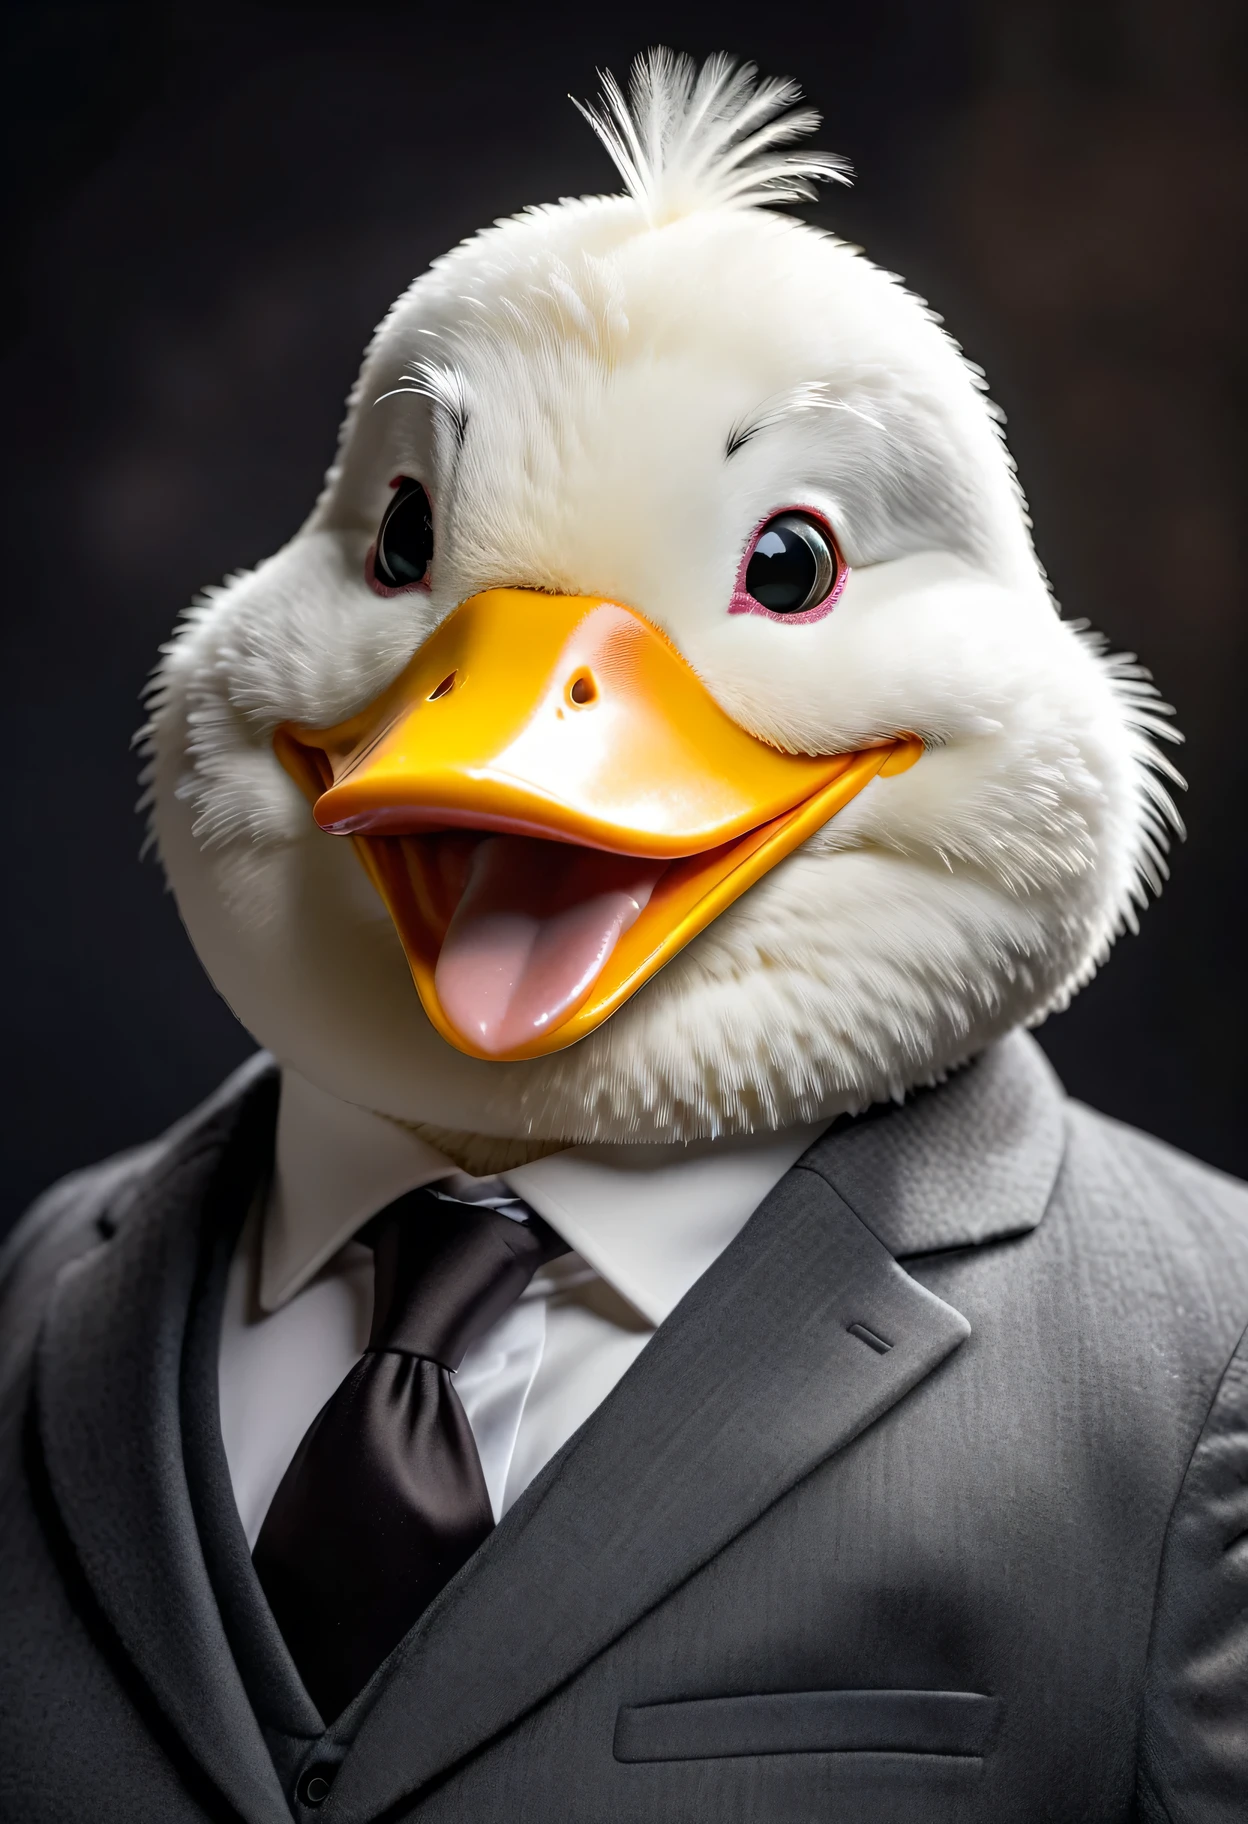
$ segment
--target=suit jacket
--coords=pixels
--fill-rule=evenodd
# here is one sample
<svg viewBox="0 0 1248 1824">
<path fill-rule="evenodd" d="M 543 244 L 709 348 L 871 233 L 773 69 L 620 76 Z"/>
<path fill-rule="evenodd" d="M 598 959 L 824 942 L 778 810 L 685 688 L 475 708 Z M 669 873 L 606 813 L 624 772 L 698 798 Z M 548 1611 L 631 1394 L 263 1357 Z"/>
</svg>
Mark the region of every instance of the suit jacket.
<svg viewBox="0 0 1248 1824">
<path fill-rule="evenodd" d="M 0 1277 L 0 1818 L 19 1824 L 370 1821 L 749 1824 L 768 1819 L 880 1824 L 1159 1821 L 1241 1824 L 1248 1811 L 1248 1194 L 1242 1186 L 1065 1100 L 1034 1042 L 1016 1034 L 939 1089 L 827 1133 L 780 1183 L 584 1427 L 552 1461 L 335 1726 L 324 1732 L 260 1595 L 228 1484 L 216 1410 L 216 1345 L 225 1268 L 242 1217 L 271 1164 L 277 1073 L 261 1056 L 161 1141 L 65 1181 L 37 1204 L 7 1248 Z"/>
</svg>

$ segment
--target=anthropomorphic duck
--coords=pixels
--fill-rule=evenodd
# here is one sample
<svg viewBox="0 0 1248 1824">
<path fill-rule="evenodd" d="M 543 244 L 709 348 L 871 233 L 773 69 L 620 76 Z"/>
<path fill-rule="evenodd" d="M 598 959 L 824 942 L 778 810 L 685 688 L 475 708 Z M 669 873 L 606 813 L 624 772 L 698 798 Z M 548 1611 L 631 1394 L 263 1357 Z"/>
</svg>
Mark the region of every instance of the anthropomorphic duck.
<svg viewBox="0 0 1248 1824">
<path fill-rule="evenodd" d="M 24 1621 L 5 1649 L 14 1816 L 422 1819 L 1229 1819 L 1248 1804 L 1242 1539 L 1248 1530 L 1248 1205 L 1241 1187 L 1066 1102 L 1025 1028 L 1066 1005 L 1165 874 L 1169 724 L 1145 674 L 1055 612 L 1003 438 L 978 377 L 924 306 L 856 250 L 778 210 L 842 167 L 796 144 L 817 124 L 790 84 L 654 52 L 589 115 L 625 187 L 500 221 L 437 262 L 391 309 L 369 349 L 324 494 L 289 546 L 192 609 L 159 664 L 146 734 L 152 828 L 185 925 L 209 975 L 266 1051 L 168 1137 L 50 1191 L 7 1257 L 10 1538 L 1 1557 Z"/>
</svg>

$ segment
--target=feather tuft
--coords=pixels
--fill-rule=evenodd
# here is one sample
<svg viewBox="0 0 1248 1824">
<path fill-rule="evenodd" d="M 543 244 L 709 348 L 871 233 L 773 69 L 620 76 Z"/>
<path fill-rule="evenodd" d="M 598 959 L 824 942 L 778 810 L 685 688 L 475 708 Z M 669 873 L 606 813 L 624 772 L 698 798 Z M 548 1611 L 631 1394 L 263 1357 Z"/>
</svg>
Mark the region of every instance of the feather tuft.
<svg viewBox="0 0 1248 1824">
<path fill-rule="evenodd" d="M 818 129 L 821 116 L 812 108 L 799 108 L 800 88 L 790 79 L 760 78 L 756 66 L 719 53 L 698 66 L 692 58 L 658 46 L 634 60 L 627 98 L 611 72 L 601 72 L 602 98 L 598 108 L 572 100 L 608 150 L 628 192 L 654 227 L 703 210 L 752 208 L 814 198 L 816 181 L 850 182 L 847 162 L 834 155 L 817 151 L 786 152 L 780 149 Z"/>
</svg>

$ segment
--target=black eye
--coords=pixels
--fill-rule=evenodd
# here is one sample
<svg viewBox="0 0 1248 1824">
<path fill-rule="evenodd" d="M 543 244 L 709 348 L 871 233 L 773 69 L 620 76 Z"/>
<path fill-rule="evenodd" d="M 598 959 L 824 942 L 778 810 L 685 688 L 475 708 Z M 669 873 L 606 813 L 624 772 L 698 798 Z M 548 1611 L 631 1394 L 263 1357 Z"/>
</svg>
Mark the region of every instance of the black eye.
<svg viewBox="0 0 1248 1824">
<path fill-rule="evenodd" d="M 401 589 L 420 582 L 426 577 L 433 554 L 433 527 L 430 501 L 421 483 L 403 477 L 383 517 L 375 545 L 373 567 L 375 578 L 384 588 Z"/>
<path fill-rule="evenodd" d="M 759 535 L 746 570 L 745 587 L 750 596 L 775 614 L 794 614 L 817 605 L 827 597 L 837 579 L 838 557 L 827 534 L 812 520 L 798 513 L 784 513 L 771 520 Z"/>
</svg>

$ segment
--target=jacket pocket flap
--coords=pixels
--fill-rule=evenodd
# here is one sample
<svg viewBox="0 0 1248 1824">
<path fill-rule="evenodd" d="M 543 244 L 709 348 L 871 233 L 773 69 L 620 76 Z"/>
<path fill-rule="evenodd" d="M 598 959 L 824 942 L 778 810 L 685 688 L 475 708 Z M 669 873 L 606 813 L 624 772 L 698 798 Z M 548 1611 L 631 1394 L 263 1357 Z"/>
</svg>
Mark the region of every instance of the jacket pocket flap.
<svg viewBox="0 0 1248 1824">
<path fill-rule="evenodd" d="M 897 1753 L 974 1757 L 984 1755 L 996 1730 L 1001 1706 L 999 1698 L 968 1692 L 845 1689 L 749 1695 L 621 1707 L 617 1720 L 613 1753 L 619 1762 L 640 1762 L 796 1753 Z"/>
</svg>

